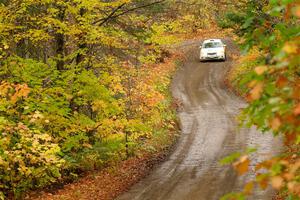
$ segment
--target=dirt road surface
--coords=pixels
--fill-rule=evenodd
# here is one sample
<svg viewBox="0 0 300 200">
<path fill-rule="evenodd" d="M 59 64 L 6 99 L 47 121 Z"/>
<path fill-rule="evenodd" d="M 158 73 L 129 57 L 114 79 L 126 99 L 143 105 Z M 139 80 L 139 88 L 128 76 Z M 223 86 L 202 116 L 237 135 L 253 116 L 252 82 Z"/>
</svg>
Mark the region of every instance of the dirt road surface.
<svg viewBox="0 0 300 200">
<path fill-rule="evenodd" d="M 230 58 L 225 62 L 210 62 L 200 63 L 198 59 L 198 46 L 201 41 L 191 41 L 185 43 L 180 47 L 185 49 L 186 60 L 178 71 L 173 81 L 172 90 L 174 97 L 182 102 L 182 109 L 178 112 L 181 123 L 182 135 L 175 150 L 168 160 L 163 163 L 159 166 L 146 178 L 132 187 L 128 192 L 118 198 L 118 200 L 217 200 L 227 193 L 241 190 L 243 185 L 254 176 L 254 172 L 241 177 L 237 176 L 236 172 L 229 166 L 220 166 L 219 160 L 232 153 L 238 151 L 242 151 L 250 147 L 259 147 L 258 152 L 250 158 L 256 163 L 264 159 L 273 155 L 280 150 L 280 141 L 273 138 L 271 134 L 261 134 L 254 127 L 250 129 L 244 128 L 239 128 L 236 118 L 241 108 L 246 106 L 245 102 L 228 90 L 224 82 L 225 74 L 234 61 Z M 256 188 L 253 196 L 247 199 L 264 200 L 268 200 L 272 199 L 273 192 L 269 189 L 266 191 L 262 191 Z M 230 40 L 225 40 L 228 50 L 228 55 L 238 53 L 237 49 Z"/>
</svg>

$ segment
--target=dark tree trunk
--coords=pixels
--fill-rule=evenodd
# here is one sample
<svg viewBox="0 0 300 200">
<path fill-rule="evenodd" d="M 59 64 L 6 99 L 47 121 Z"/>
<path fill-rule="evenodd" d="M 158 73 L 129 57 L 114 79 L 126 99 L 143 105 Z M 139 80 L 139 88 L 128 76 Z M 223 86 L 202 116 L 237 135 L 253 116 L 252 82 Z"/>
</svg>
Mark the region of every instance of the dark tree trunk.
<svg viewBox="0 0 300 200">
<path fill-rule="evenodd" d="M 60 70 L 64 70 L 64 54 L 65 42 L 65 38 L 64 34 L 60 33 L 56 33 L 55 37 L 56 43 L 56 56 L 58 57 L 57 64 L 57 69 Z M 65 16 L 65 8 L 60 7 L 60 12 L 58 16 L 58 19 L 61 21 L 63 21 Z"/>
<path fill-rule="evenodd" d="M 79 41 L 80 42 L 78 46 L 79 50 L 81 50 L 85 49 L 87 46 L 86 42 L 84 40 L 84 35 L 81 35 Z M 79 52 L 76 57 L 76 64 L 77 64 L 81 63 L 84 59 L 85 58 L 84 54 L 80 51 Z M 81 8 L 80 11 L 80 15 L 81 17 L 85 14 L 86 10 L 87 9 Z"/>
<path fill-rule="evenodd" d="M 64 35 L 59 33 L 57 34 L 56 35 L 56 43 L 57 45 L 56 54 L 58 58 L 57 65 L 57 69 L 60 70 L 64 70 L 64 63 L 63 59 L 64 57 L 64 44 L 65 46 Z"/>
</svg>

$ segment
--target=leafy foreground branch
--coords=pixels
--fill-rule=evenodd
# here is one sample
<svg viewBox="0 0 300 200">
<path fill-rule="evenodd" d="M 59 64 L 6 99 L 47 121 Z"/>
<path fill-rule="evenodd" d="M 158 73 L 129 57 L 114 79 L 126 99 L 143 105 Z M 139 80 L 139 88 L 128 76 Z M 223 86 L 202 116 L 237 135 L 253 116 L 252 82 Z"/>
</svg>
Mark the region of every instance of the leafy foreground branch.
<svg viewBox="0 0 300 200">
<path fill-rule="evenodd" d="M 279 136 L 283 138 L 285 146 L 285 152 L 270 160 L 267 160 L 257 165 L 255 169 L 256 173 L 256 179 L 248 183 L 245 187 L 245 192 L 238 194 L 229 194 L 223 199 L 246 199 L 246 195 L 250 194 L 256 184 L 262 189 L 266 189 L 268 182 L 282 194 L 282 199 L 300 199 L 300 153 L 299 149 L 300 135 L 300 28 L 299 24 L 300 12 L 300 3 L 296 1 L 249 1 L 244 4 L 243 12 L 231 11 L 226 14 L 226 19 L 219 22 L 224 27 L 233 27 L 238 35 L 242 36 L 244 48 L 248 53 L 241 58 L 238 66 L 230 73 L 230 80 L 240 93 L 246 97 L 250 104 L 243 112 L 242 120 L 249 126 L 255 125 L 264 132 L 272 132 L 274 136 Z M 231 157 L 224 160 L 229 162 L 236 161 L 234 165 L 241 174 L 246 173 L 251 162 L 245 153 L 241 158 Z"/>
</svg>

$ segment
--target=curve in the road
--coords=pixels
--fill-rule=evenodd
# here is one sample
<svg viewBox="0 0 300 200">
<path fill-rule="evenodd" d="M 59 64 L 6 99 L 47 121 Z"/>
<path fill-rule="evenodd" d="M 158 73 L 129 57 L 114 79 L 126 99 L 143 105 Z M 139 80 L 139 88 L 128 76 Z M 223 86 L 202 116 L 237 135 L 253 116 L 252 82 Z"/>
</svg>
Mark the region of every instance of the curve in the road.
<svg viewBox="0 0 300 200">
<path fill-rule="evenodd" d="M 178 113 L 181 123 L 182 135 L 179 141 L 176 149 L 169 159 L 156 168 L 149 176 L 132 187 L 129 191 L 118 198 L 118 200 L 217 200 L 227 193 L 241 190 L 243 185 L 255 175 L 251 174 L 239 178 L 230 166 L 221 166 L 218 161 L 228 155 L 234 152 L 244 150 L 250 147 L 260 147 L 259 150 L 253 158 L 254 162 L 258 162 L 278 152 L 279 141 L 275 140 L 271 135 L 263 135 L 254 128 L 239 128 L 236 119 L 240 109 L 247 105 L 242 100 L 227 89 L 224 83 L 224 78 L 229 68 L 234 62 L 230 59 L 225 62 L 212 62 L 200 63 L 198 59 L 198 47 L 200 41 L 189 43 L 190 48 L 186 52 L 187 58 L 184 64 L 174 77 L 172 89 L 174 98 L 180 100 L 183 105 L 182 110 Z M 272 190 L 262 191 L 256 189 L 253 196 L 248 199 L 263 200 L 271 200 Z M 237 49 L 230 40 L 226 40 L 229 53 L 236 53 Z"/>
</svg>

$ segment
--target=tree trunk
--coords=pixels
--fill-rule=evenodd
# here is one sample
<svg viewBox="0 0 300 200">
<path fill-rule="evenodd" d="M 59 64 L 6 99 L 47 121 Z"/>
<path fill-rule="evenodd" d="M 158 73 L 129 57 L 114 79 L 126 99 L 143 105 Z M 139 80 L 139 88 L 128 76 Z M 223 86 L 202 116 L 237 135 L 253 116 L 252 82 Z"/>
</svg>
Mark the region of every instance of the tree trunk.
<svg viewBox="0 0 300 200">
<path fill-rule="evenodd" d="M 57 69 L 60 70 L 64 70 L 64 52 L 65 42 L 65 38 L 64 34 L 60 33 L 56 33 L 55 37 L 56 43 L 56 55 L 58 59 L 57 62 Z M 58 18 L 61 22 L 62 21 L 64 20 L 65 12 L 65 8 L 60 7 L 60 12 L 58 16 Z"/>
<path fill-rule="evenodd" d="M 79 44 L 78 46 L 79 50 L 81 50 L 85 49 L 87 46 L 86 42 L 84 40 L 84 35 L 81 35 L 79 40 Z M 83 53 L 80 51 L 79 52 L 76 57 L 76 64 L 77 64 L 81 63 L 84 59 L 85 58 Z M 86 10 L 87 9 L 81 8 L 80 11 L 80 15 L 81 17 L 85 14 Z"/>
</svg>

